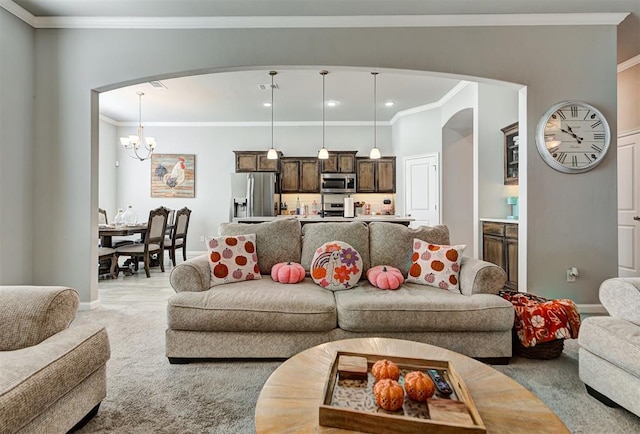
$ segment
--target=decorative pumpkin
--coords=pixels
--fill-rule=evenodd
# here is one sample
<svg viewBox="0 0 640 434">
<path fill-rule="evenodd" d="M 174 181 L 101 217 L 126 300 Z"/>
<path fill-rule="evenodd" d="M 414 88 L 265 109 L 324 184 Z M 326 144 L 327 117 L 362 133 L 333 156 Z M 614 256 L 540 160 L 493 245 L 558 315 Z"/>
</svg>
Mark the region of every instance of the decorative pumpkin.
<svg viewBox="0 0 640 434">
<path fill-rule="evenodd" d="M 374 363 L 371 369 L 372 374 L 377 382 L 383 379 L 391 379 L 397 381 L 400 376 L 400 370 L 397 364 L 391 361 L 385 359 L 381 359 Z"/>
<path fill-rule="evenodd" d="M 422 402 L 433 396 L 435 392 L 435 386 L 431 378 L 421 371 L 414 371 L 405 375 L 404 387 L 407 394 L 412 400 Z"/>
<path fill-rule="evenodd" d="M 390 379 L 382 379 L 374 385 L 373 390 L 374 396 L 378 405 L 385 410 L 392 411 L 398 410 L 403 406 L 404 398 L 404 391 L 401 385 L 397 381 Z"/>
<path fill-rule="evenodd" d="M 370 268 L 367 272 L 367 278 L 372 285 L 381 289 L 386 289 L 395 290 L 404 282 L 404 278 L 399 269 L 388 266 L 377 266 Z"/>
<path fill-rule="evenodd" d="M 281 283 L 290 284 L 294 284 L 302 281 L 305 277 L 305 271 L 302 265 L 298 263 L 292 262 L 283 262 L 274 265 L 271 270 L 271 276 L 274 281 Z"/>
</svg>

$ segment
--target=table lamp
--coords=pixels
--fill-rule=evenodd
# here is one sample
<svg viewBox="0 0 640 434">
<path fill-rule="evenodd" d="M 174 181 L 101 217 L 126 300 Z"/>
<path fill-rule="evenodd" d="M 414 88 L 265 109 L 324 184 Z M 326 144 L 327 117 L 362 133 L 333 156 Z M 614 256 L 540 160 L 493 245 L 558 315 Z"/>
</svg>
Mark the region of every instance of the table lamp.
<svg viewBox="0 0 640 434">
<path fill-rule="evenodd" d="M 506 197 L 506 203 L 511 206 L 511 215 L 507 215 L 507 219 L 512 219 L 516 220 L 519 218 L 518 213 L 519 213 L 518 206 L 518 199 L 520 199 L 516 196 L 510 196 Z"/>
</svg>

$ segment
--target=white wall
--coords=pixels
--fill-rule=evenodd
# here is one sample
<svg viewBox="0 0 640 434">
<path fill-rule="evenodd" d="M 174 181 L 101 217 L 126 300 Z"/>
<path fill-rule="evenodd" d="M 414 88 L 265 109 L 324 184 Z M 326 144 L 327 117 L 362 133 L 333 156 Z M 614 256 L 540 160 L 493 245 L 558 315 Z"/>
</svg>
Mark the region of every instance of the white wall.
<svg viewBox="0 0 640 434">
<path fill-rule="evenodd" d="M 59 283 L 78 288 L 83 303 L 97 299 L 95 234 L 97 229 L 98 186 L 92 180 L 98 169 L 98 143 L 97 134 L 88 148 L 87 141 L 91 136 L 92 116 L 97 120 L 97 111 L 91 100 L 91 89 L 107 90 L 115 83 L 130 83 L 179 75 L 186 72 L 286 65 L 333 66 L 424 71 L 526 84 L 529 92 L 526 103 L 527 143 L 534 143 L 535 125 L 543 112 L 554 102 L 579 98 L 596 106 L 613 121 L 612 134 L 616 138 L 616 26 L 547 26 L 394 28 L 138 30 L 36 29 L 35 74 L 36 88 L 35 125 L 34 164 L 28 177 L 20 179 L 15 188 L 34 188 L 32 229 L 39 248 L 33 251 L 33 283 Z M 540 158 L 534 146 L 526 146 L 528 179 L 532 184 L 528 192 L 528 291 L 544 296 L 567 297 L 579 303 L 598 303 L 597 287 L 605 279 L 617 275 L 616 147 L 612 145 L 606 158 L 595 170 L 579 175 L 567 175 L 553 170 Z M 585 271 L 575 284 L 566 283 L 565 265 L 572 264 Z M 74 172 L 51 175 L 51 167 L 63 167 L 69 161 L 75 162 Z M 0 263 L 11 263 L 16 251 L 2 252 Z M 558 70 L 576 80 L 556 80 Z M 65 245 L 65 255 L 51 255 L 61 245 Z M 23 83 L 16 89 L 26 94 L 32 88 Z M 5 81 L 0 84 L 5 90 L 15 84 Z M 12 229 L 2 228 L 3 237 Z"/>
<path fill-rule="evenodd" d="M 633 66 L 618 73 L 618 129 L 620 133 L 637 130 L 640 129 L 640 63 Z"/>
<path fill-rule="evenodd" d="M 34 146 L 34 72 L 35 68 L 34 47 L 34 29 L 0 7 L 0 213 L 0 284 L 13 284 L 28 283 L 32 281 L 33 260 L 34 190 L 33 158 Z M 48 167 L 49 176 L 56 176 L 56 168 Z"/>
<path fill-rule="evenodd" d="M 116 138 L 135 133 L 134 127 L 119 127 L 116 135 L 110 134 L 101 145 L 100 164 L 115 168 L 115 158 L 119 161 L 116 178 L 100 176 L 100 191 L 117 191 L 117 202 L 113 202 L 107 209 L 109 216 L 114 216 L 118 208 L 125 208 L 129 203 L 133 206 L 140 220 L 144 220 L 149 210 L 162 205 L 176 210 L 185 206 L 192 210 L 186 249 L 193 251 L 206 250 L 200 236 L 217 235 L 219 224 L 229 220 L 230 206 L 230 173 L 235 172 L 235 154 L 231 151 L 254 150 L 266 150 L 270 147 L 271 127 L 175 127 L 145 126 L 145 132 L 157 139 L 156 153 L 174 153 L 195 154 L 195 198 L 150 198 L 150 160 L 141 161 L 128 158 Z M 322 128 L 314 126 L 280 126 L 276 125 L 274 132 L 275 147 L 286 156 L 316 156 L 321 143 Z M 345 150 L 358 151 L 357 156 L 367 156 L 372 145 L 373 126 L 326 126 L 326 147 L 331 151 Z M 391 155 L 391 127 L 378 125 L 378 145 L 383 155 Z M 112 155 L 104 156 L 112 162 L 103 161 L 103 149 L 113 149 Z"/>
<path fill-rule="evenodd" d="M 117 127 L 113 124 L 101 119 L 99 123 L 99 158 L 98 199 L 99 207 L 106 210 L 109 222 L 112 222 L 116 214 L 118 207 L 123 207 L 118 205 L 117 188 L 117 176 L 118 170 L 116 166 L 118 151 L 119 137 L 117 134 Z"/>
</svg>

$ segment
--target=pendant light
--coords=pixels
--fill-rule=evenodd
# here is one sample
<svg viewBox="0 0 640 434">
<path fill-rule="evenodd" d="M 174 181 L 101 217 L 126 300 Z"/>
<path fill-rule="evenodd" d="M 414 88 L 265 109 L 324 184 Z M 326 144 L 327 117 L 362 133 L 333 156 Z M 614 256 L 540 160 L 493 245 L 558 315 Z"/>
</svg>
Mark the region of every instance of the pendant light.
<svg viewBox="0 0 640 434">
<path fill-rule="evenodd" d="M 319 72 L 322 76 L 322 147 L 318 153 L 318 159 L 325 160 L 329 158 L 329 153 L 325 146 L 325 76 L 329 73 L 325 69 Z"/>
<path fill-rule="evenodd" d="M 274 95 L 274 77 L 278 73 L 275 71 L 270 71 L 269 73 L 271 77 L 271 147 L 268 151 L 267 155 L 267 159 L 274 160 L 278 159 L 278 154 L 274 147 L 274 118 L 273 113 L 274 107 L 273 109 Z"/>
<path fill-rule="evenodd" d="M 376 95 L 377 87 L 376 79 L 379 72 L 370 72 L 373 76 L 374 80 L 374 102 L 373 106 L 374 118 L 373 116 L 374 134 L 373 147 L 370 152 L 369 159 L 380 159 L 381 157 L 380 151 L 377 147 L 377 130 L 376 126 L 377 110 L 376 102 L 377 94 Z"/>
<path fill-rule="evenodd" d="M 144 127 L 142 126 L 141 105 L 141 100 L 144 93 L 138 90 L 137 94 L 139 98 L 139 123 L 137 127 L 137 135 L 130 135 L 127 137 L 121 137 L 120 140 L 121 144 L 129 157 L 143 161 L 151 157 L 156 147 L 156 140 L 152 137 L 144 137 Z"/>
</svg>

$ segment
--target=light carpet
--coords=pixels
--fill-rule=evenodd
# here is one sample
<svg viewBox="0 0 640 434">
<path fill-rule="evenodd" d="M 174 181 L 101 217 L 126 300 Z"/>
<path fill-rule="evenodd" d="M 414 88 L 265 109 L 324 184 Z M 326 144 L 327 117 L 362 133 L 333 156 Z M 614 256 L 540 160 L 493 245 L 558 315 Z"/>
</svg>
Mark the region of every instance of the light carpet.
<svg viewBox="0 0 640 434">
<path fill-rule="evenodd" d="M 281 361 L 237 361 L 205 362 L 171 366 L 164 355 L 164 334 L 166 327 L 166 300 L 173 292 L 167 285 L 168 273 L 159 274 L 148 280 L 132 277 L 101 283 L 100 294 L 103 306 L 93 311 L 79 313 L 76 322 L 91 321 L 106 325 L 111 345 L 111 358 L 107 365 L 107 395 L 97 415 L 79 433 L 253 433 L 255 404 L 262 386 Z M 554 360 L 536 360 L 514 357 L 509 365 L 493 367 L 514 379 L 541 398 L 561 419 L 573 433 L 640 433 L 640 418 L 622 409 L 611 409 L 589 396 L 578 376 L 578 341 L 568 340 L 562 355 Z M 137 285 L 139 290 L 132 295 L 131 288 Z"/>
</svg>

